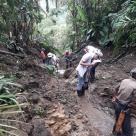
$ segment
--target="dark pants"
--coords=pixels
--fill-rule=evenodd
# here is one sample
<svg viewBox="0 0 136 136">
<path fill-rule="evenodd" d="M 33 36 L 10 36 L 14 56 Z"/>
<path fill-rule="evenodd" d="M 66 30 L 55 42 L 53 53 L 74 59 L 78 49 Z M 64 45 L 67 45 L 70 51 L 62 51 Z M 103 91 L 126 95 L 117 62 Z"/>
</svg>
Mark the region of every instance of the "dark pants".
<svg viewBox="0 0 136 136">
<path fill-rule="evenodd" d="M 122 132 L 124 133 L 117 135 L 120 136 L 132 136 L 133 134 L 132 135 L 131 122 L 130 109 L 127 109 L 129 108 L 125 105 L 122 105 L 118 102 L 117 101 L 114 103 L 114 107 L 116 116 L 116 123 L 118 121 L 118 117 L 119 117 L 121 111 L 123 110 L 124 111 L 128 111 L 125 113 L 125 117 L 122 125 Z"/>
<path fill-rule="evenodd" d="M 95 71 L 96 67 L 101 63 L 99 62 L 97 62 L 94 64 L 95 65 L 90 68 L 91 81 L 93 81 L 95 77 Z"/>
<path fill-rule="evenodd" d="M 67 68 L 72 67 L 72 62 L 68 62 L 67 64 L 66 62 L 66 69 L 69 69 Z"/>
<path fill-rule="evenodd" d="M 45 59 L 43 59 L 43 64 L 45 64 Z"/>
</svg>

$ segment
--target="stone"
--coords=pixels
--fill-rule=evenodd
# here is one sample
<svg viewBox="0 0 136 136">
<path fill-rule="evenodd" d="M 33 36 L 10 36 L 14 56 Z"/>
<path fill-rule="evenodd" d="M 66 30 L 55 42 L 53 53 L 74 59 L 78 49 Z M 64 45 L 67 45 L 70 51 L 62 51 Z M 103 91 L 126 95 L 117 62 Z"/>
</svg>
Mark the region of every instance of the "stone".
<svg viewBox="0 0 136 136">
<path fill-rule="evenodd" d="M 21 130 L 14 130 L 10 132 L 13 133 L 19 136 L 27 136 L 29 135 L 25 132 Z"/>
<path fill-rule="evenodd" d="M 43 119 L 32 119 L 33 130 L 32 133 L 33 136 L 52 136 L 49 130 L 47 130 L 49 129 L 45 127 L 45 123 Z"/>
<path fill-rule="evenodd" d="M 78 119 L 83 119 L 83 114 L 79 114 L 75 117 Z"/>
<path fill-rule="evenodd" d="M 70 69 L 66 69 L 63 75 L 66 79 L 68 79 L 70 75 L 71 75 L 74 70 L 74 68 L 68 68 Z"/>
<path fill-rule="evenodd" d="M 26 132 L 29 136 L 30 135 L 33 129 L 33 127 L 31 123 L 22 123 L 21 126 L 22 131 Z"/>
</svg>

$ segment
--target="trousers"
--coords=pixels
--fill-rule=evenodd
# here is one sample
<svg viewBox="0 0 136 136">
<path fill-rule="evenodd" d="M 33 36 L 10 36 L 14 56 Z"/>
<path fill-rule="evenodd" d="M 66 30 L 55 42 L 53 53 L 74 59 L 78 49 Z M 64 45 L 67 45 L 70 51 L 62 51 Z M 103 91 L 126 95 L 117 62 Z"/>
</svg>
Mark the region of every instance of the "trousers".
<svg viewBox="0 0 136 136">
<path fill-rule="evenodd" d="M 87 70 L 82 78 L 79 74 L 80 73 L 77 73 L 78 77 L 78 79 L 77 90 L 82 90 L 82 87 L 85 86 L 85 83 L 88 82 L 87 74 Z"/>
<path fill-rule="evenodd" d="M 117 100 L 114 104 L 114 106 L 116 117 L 116 122 L 117 122 L 121 111 L 124 110 L 129 112 L 125 113 L 125 117 L 122 125 L 122 131 L 123 133 L 118 136 L 133 136 L 132 131 L 131 124 L 131 120 L 130 111 L 126 105 L 124 105 L 120 104 Z"/>
</svg>

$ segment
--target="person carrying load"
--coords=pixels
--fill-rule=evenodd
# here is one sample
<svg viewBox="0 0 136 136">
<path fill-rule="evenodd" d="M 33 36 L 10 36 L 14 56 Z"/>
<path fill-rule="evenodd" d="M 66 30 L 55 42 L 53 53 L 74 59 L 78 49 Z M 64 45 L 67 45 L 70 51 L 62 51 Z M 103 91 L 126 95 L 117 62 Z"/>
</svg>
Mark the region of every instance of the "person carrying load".
<svg viewBox="0 0 136 136">
<path fill-rule="evenodd" d="M 114 133 L 118 136 L 132 136 L 133 134 L 131 126 L 131 117 L 130 115 L 131 111 L 131 107 L 136 107 L 136 68 L 132 69 L 130 73 L 131 73 L 131 78 L 129 79 L 125 79 L 120 82 L 122 83 L 120 83 L 114 88 L 112 101 L 114 106 L 116 117 L 116 122 L 113 128 L 113 133 Z"/>
</svg>

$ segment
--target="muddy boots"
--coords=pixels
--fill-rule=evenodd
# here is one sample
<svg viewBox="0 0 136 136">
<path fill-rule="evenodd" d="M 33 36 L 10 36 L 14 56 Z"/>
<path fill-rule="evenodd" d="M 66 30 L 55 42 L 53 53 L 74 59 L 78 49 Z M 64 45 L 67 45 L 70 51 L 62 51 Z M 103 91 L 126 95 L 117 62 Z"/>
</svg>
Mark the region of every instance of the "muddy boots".
<svg viewBox="0 0 136 136">
<path fill-rule="evenodd" d="M 81 90 L 77 90 L 77 93 L 79 97 L 82 96 L 86 95 L 85 94 L 85 90 L 88 90 L 88 82 L 85 82 L 85 85 L 81 87 L 83 88 Z"/>
<path fill-rule="evenodd" d="M 92 75 L 91 74 L 90 83 L 93 83 L 95 79 L 95 77 L 96 76 Z"/>
<path fill-rule="evenodd" d="M 77 90 L 77 94 L 79 97 L 84 95 L 82 95 L 82 90 Z"/>
<path fill-rule="evenodd" d="M 86 81 L 84 86 L 82 86 L 82 94 L 84 97 L 85 93 L 85 90 L 88 90 L 88 81 L 87 83 Z"/>
<path fill-rule="evenodd" d="M 85 90 L 88 90 L 88 82 L 85 82 Z"/>
<path fill-rule="evenodd" d="M 82 96 L 86 95 L 85 94 L 85 90 L 86 90 L 85 86 L 82 86 Z"/>
</svg>

